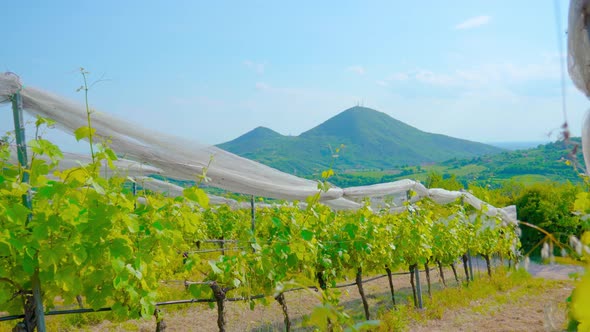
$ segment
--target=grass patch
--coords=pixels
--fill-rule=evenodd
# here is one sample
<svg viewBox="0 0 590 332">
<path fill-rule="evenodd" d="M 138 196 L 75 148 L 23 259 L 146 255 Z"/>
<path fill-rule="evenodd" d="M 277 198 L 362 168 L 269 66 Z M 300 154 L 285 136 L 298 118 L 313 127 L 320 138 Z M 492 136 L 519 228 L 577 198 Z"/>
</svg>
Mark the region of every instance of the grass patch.
<svg viewBox="0 0 590 332">
<path fill-rule="evenodd" d="M 416 323 L 420 324 L 430 320 L 441 320 L 446 311 L 468 307 L 475 312 L 483 314 L 496 313 L 501 305 L 514 302 L 523 296 L 532 292 L 540 292 L 555 286 L 560 282 L 533 278 L 525 270 L 509 271 L 498 270 L 491 279 L 486 277 L 477 279 L 464 287 L 448 288 L 433 292 L 432 299 L 424 297 L 424 310 L 415 309 L 412 302 L 398 306 L 397 310 L 386 312 L 381 318 L 382 323 L 379 331 L 392 331 L 407 330 L 411 325 Z"/>
<path fill-rule="evenodd" d="M 116 317 L 112 312 L 106 312 L 102 312 L 78 314 L 56 315 L 46 316 L 46 327 L 47 331 L 61 331 L 65 332 L 72 331 L 82 331 L 102 323 L 110 322 L 113 330 L 117 327 L 127 331 L 134 331 L 139 329 L 136 325 L 136 323 L 146 319 L 139 318 L 130 322 L 127 317 Z M 159 290 L 159 296 L 158 301 L 164 301 L 184 299 L 190 299 L 193 297 L 184 287 L 183 283 L 173 283 L 162 286 Z M 195 305 L 187 304 L 178 304 L 178 305 L 162 307 L 165 312 L 183 312 Z M 13 328 L 20 320 L 0 322 L 0 332 L 11 332 Z M 71 304 L 66 306 L 51 309 L 48 311 L 67 309 L 78 309 L 76 305 Z"/>
</svg>

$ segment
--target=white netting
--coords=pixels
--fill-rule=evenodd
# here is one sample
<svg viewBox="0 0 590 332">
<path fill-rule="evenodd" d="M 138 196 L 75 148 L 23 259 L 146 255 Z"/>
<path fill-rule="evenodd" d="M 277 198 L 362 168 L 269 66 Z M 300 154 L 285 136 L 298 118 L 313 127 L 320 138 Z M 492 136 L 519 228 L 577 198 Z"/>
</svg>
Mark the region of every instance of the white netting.
<svg viewBox="0 0 590 332">
<path fill-rule="evenodd" d="M 573 0 L 570 2 L 568 32 L 568 69 L 570 76 L 576 87 L 590 97 L 590 51 L 589 32 L 587 27 L 590 22 L 590 0 Z"/>
<path fill-rule="evenodd" d="M 582 147 L 585 165 L 586 165 L 586 172 L 589 176 L 590 174 L 590 112 L 587 112 L 584 121 L 582 128 Z"/>
<path fill-rule="evenodd" d="M 11 95 L 12 95 L 21 89 L 21 84 L 18 76 L 13 73 L 7 72 L 5 73 L 0 73 L 0 102 L 4 102 L 8 101 Z"/>
<path fill-rule="evenodd" d="M 571 78 L 576 87 L 586 94 L 590 98 L 590 0 L 570 0 L 568 32 L 568 70 Z M 587 114 L 582 127 L 582 146 L 587 175 L 590 174 L 590 114 Z"/>
<path fill-rule="evenodd" d="M 344 198 L 340 198 L 338 199 L 326 201 L 324 203 L 332 208 L 336 210 L 355 210 L 361 208 L 363 205 L 353 201 L 348 200 Z"/>
<path fill-rule="evenodd" d="M 140 176 L 135 176 L 134 179 L 139 187 L 142 189 L 160 192 L 169 197 L 175 197 L 182 196 L 184 188 L 175 184 L 150 177 Z M 208 194 L 209 199 L 209 203 L 215 205 L 229 205 L 233 207 L 237 207 L 240 204 L 235 200 L 211 194 Z"/>
<path fill-rule="evenodd" d="M 344 198 L 357 199 L 367 197 L 379 197 L 401 195 L 406 195 L 408 191 L 412 190 L 420 196 L 428 196 L 428 191 L 421 183 L 411 180 L 405 179 L 394 182 L 384 183 L 366 186 L 362 186 L 346 188 L 344 190 Z"/>
<path fill-rule="evenodd" d="M 193 180 L 209 165 L 207 172 L 210 185 L 235 192 L 280 199 L 295 200 L 302 200 L 319 192 L 316 182 L 297 177 L 227 152 L 213 146 L 207 146 L 152 130 L 148 130 L 137 125 L 94 110 L 91 124 L 100 138 L 110 140 L 112 148 L 126 158 L 157 167 L 165 171 L 168 176 L 180 179 Z M 55 120 L 57 126 L 72 134 L 76 129 L 87 125 L 86 110 L 81 106 L 65 99 L 30 87 L 23 87 L 21 93 L 25 110 L 30 113 Z M 19 89 L 18 81 L 13 75 L 3 74 L 0 78 L 0 92 L 11 94 Z M 342 189 L 334 188 L 322 194 L 322 200 L 330 200 L 342 197 Z M 1 95 L 0 100 L 7 99 L 8 95 Z"/>
<path fill-rule="evenodd" d="M 447 204 L 455 201 L 461 197 L 462 197 L 462 192 L 445 190 L 445 189 L 434 188 L 428 190 L 429 196 L 431 199 L 437 203 L 442 204 Z"/>
<path fill-rule="evenodd" d="M 113 161 L 115 168 L 111 169 L 103 159 L 100 171 L 101 176 L 108 178 L 114 176 L 131 177 L 161 174 L 164 172 L 161 169 L 142 163 L 122 158 L 118 158 L 120 159 Z M 92 162 L 92 157 L 88 155 L 66 152 L 62 152 L 63 157 L 57 164 L 56 169 L 61 171 L 88 164 Z M 16 150 L 16 146 L 11 146 L 11 155 L 10 162 L 15 164 L 18 163 Z M 50 158 L 44 155 L 34 157 L 36 158 L 44 160 L 48 163 L 51 162 Z M 27 154 L 31 159 L 33 154 L 31 149 L 27 149 Z"/>
<path fill-rule="evenodd" d="M 143 188 L 160 191 L 172 196 L 181 195 L 183 188 L 170 183 L 145 177 L 151 175 L 158 174 L 180 180 L 195 180 L 197 176 L 206 173 L 207 184 L 233 192 L 278 199 L 303 201 L 310 196 L 320 193 L 317 182 L 297 177 L 222 150 L 213 146 L 208 146 L 144 128 L 136 124 L 103 113 L 92 111 L 92 125 L 99 139 L 109 139 L 112 148 L 125 157 L 115 163 L 119 171 L 115 174 L 134 177 Z M 394 182 L 341 189 L 336 187 L 331 188 L 326 192 L 321 192 L 321 201 L 336 210 L 354 210 L 363 206 L 358 202 L 367 197 L 372 197 L 379 208 L 386 206 L 385 202 L 391 201 L 393 205 L 392 212 L 405 209 L 401 204 L 406 201 L 409 192 L 413 192 L 412 203 L 426 196 L 441 204 L 446 204 L 461 198 L 468 204 L 492 217 L 499 214 L 506 222 L 515 222 L 515 215 L 496 208 L 480 200 L 469 193 L 426 188 L 419 182 L 407 179 Z M 85 108 L 68 100 L 31 87 L 21 87 L 17 76 L 10 74 L 0 74 L 0 102 L 6 102 L 10 95 L 20 90 L 25 110 L 31 114 L 53 119 L 58 127 L 72 134 L 76 129 L 87 125 L 87 116 Z M 90 162 L 89 156 L 64 153 L 64 160 L 60 162 L 59 168 L 67 168 Z M 227 204 L 237 207 L 249 207 L 248 203 L 231 200 L 216 196 L 210 196 L 211 204 Z M 105 167 L 108 176 L 114 174 Z M 257 206 L 274 206 L 266 204 L 257 204 Z"/>
</svg>

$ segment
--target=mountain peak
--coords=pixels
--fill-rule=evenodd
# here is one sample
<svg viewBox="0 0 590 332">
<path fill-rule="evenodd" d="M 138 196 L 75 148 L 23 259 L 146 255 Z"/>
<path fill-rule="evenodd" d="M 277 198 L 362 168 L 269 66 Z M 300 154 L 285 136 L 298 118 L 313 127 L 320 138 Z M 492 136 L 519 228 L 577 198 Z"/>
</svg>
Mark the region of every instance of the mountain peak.
<svg viewBox="0 0 590 332">
<path fill-rule="evenodd" d="M 374 109 L 362 106 L 354 106 L 352 107 L 347 109 L 338 114 L 337 116 L 340 115 L 350 113 L 374 113 L 385 114 L 385 113 L 378 111 Z"/>
<path fill-rule="evenodd" d="M 418 130 L 393 118 L 387 114 L 370 108 L 360 106 L 356 106 L 345 110 L 317 126 L 301 134 L 302 137 L 332 136 L 345 137 L 349 137 L 353 142 L 360 138 L 374 135 L 377 132 L 389 132 L 393 131 L 401 133 L 411 129 Z"/>
<path fill-rule="evenodd" d="M 266 139 L 270 138 L 281 137 L 282 135 L 275 131 L 269 128 L 263 126 L 259 126 L 241 136 L 239 137 L 241 138 L 254 139 Z"/>
<path fill-rule="evenodd" d="M 232 141 L 221 144 L 220 147 L 236 154 L 259 161 L 287 172 L 296 170 L 298 174 L 310 174 L 332 167 L 343 170 L 349 169 L 393 169 L 405 165 L 416 165 L 446 160 L 454 158 L 466 158 L 503 151 L 498 148 L 483 144 L 436 134 L 427 133 L 395 119 L 387 114 L 367 107 L 356 106 L 343 111 L 319 125 L 297 136 L 283 136 L 276 132 L 264 127 L 259 127 Z M 334 162 L 332 147 L 346 146 L 338 158 Z"/>
</svg>

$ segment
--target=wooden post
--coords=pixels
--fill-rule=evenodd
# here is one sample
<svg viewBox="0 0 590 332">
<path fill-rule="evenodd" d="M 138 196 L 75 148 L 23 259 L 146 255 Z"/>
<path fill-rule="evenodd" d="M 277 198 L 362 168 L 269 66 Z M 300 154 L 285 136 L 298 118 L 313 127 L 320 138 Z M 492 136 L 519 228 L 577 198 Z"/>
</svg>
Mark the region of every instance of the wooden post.
<svg viewBox="0 0 590 332">
<path fill-rule="evenodd" d="M 472 265 L 472 261 L 469 249 L 467 254 L 468 260 L 468 265 L 469 269 L 470 279 L 472 281 L 474 280 L 473 269 Z"/>
<path fill-rule="evenodd" d="M 370 314 L 368 302 L 366 298 L 362 283 L 362 269 L 360 266 L 357 271 L 356 278 L 356 282 L 362 301 L 364 309 L 366 320 L 370 320 Z"/>
<path fill-rule="evenodd" d="M 137 184 L 135 178 L 132 184 L 132 193 L 134 201 L 134 209 L 137 209 Z"/>
<path fill-rule="evenodd" d="M 489 255 L 485 255 L 483 256 L 486 262 L 488 275 L 490 277 L 492 276 L 491 265 L 490 259 Z"/>
<path fill-rule="evenodd" d="M 23 108 L 22 97 L 19 91 L 11 96 L 16 139 L 18 160 L 21 166 L 24 170 L 28 169 L 28 161 L 26 145 L 25 131 L 23 117 Z M 36 321 L 36 327 L 39 332 L 45 332 L 45 318 L 40 285 L 39 270 L 37 267 L 31 277 L 31 282 L 33 302 L 34 316 L 33 320 Z M 30 190 L 23 197 L 23 204 L 32 212 L 32 200 Z M 29 171 L 23 171 L 22 180 L 23 183 L 28 183 L 29 179 Z M 32 214 L 29 214 L 25 225 L 27 227 L 32 218 Z M 25 322 L 25 324 L 31 323 L 33 322 Z M 29 325 L 27 329 L 31 328 Z"/>
<path fill-rule="evenodd" d="M 161 314 L 160 313 L 160 309 L 156 308 L 154 314 L 157 323 L 156 326 L 156 332 L 164 332 L 166 331 L 167 325 L 164 320 Z"/>
<path fill-rule="evenodd" d="M 430 272 L 428 263 L 428 259 L 424 265 L 427 282 L 427 289 L 430 300 L 432 297 L 431 289 Z"/>
<path fill-rule="evenodd" d="M 444 287 L 446 287 L 446 283 L 444 275 L 443 267 L 440 261 L 438 259 L 436 262 L 439 268 L 440 277 L 442 281 Z"/>
<path fill-rule="evenodd" d="M 413 298 L 415 307 L 418 307 L 418 303 L 417 298 L 416 289 L 414 280 L 415 276 L 414 269 L 415 265 L 410 265 L 409 267 L 410 277 L 410 281 L 413 293 Z"/>
<path fill-rule="evenodd" d="M 284 293 L 280 293 L 279 295 L 275 297 L 276 300 L 280 305 L 283 312 L 284 318 L 285 330 L 286 332 L 290 332 L 291 330 L 291 324 L 290 319 L 288 313 L 288 309 L 284 295 Z"/>
<path fill-rule="evenodd" d="M 327 289 L 327 285 L 322 272 L 317 272 L 316 275 L 316 277 L 318 281 L 320 288 L 320 289 L 325 290 Z"/>
<path fill-rule="evenodd" d="M 450 265 L 452 269 L 455 279 L 457 283 L 457 284 L 461 284 L 460 283 L 457 273 L 455 265 L 455 263 L 451 263 L 451 265 Z"/>
<path fill-rule="evenodd" d="M 393 307 L 396 308 L 395 294 L 393 282 L 392 277 L 392 272 L 390 268 L 386 266 L 386 270 L 388 278 L 390 288 Z"/>
<path fill-rule="evenodd" d="M 213 292 L 213 294 L 217 304 L 218 316 L 217 322 L 218 326 L 220 332 L 225 332 L 226 330 L 225 314 L 224 307 L 227 289 L 225 289 L 220 286 L 214 281 L 210 286 Z"/>
<path fill-rule="evenodd" d="M 463 265 L 466 278 L 466 282 L 469 284 L 471 277 L 470 279 L 468 264 L 468 259 L 467 254 L 463 254 L 462 257 Z"/>
</svg>

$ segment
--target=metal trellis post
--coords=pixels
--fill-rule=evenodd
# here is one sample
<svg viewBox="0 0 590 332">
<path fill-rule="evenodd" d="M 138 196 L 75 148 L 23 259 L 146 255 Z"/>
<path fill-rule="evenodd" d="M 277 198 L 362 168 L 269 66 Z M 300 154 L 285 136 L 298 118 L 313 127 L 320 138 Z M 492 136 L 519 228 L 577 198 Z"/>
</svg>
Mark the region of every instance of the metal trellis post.
<svg viewBox="0 0 590 332">
<path fill-rule="evenodd" d="M 254 242 L 256 238 L 255 233 L 255 199 L 254 195 L 251 195 L 250 199 L 251 207 L 251 225 L 252 235 L 252 239 Z M 253 246 L 251 251 L 256 252 L 256 250 Z"/>
<path fill-rule="evenodd" d="M 416 267 L 414 269 L 416 284 L 416 288 L 418 307 L 419 309 L 423 309 L 422 290 L 421 288 L 419 267 L 416 263 Z M 410 205 L 411 203 L 411 192 L 407 190 L 407 200 Z"/>
<path fill-rule="evenodd" d="M 251 201 L 250 199 L 251 207 L 251 227 L 253 234 L 255 230 L 255 202 L 254 195 L 251 195 Z"/>
<path fill-rule="evenodd" d="M 470 251 L 468 248 L 467 254 L 467 258 L 469 275 L 469 280 L 467 281 L 473 281 L 474 279 L 473 273 L 472 262 Z M 461 206 L 465 207 L 464 206 L 464 198 L 465 197 L 461 196 Z"/>
<path fill-rule="evenodd" d="M 26 170 L 28 167 L 28 160 L 26 146 L 25 131 L 23 117 L 23 108 L 22 97 L 19 91 L 11 96 L 16 139 L 18 160 L 21 166 L 24 170 L 22 180 L 26 184 L 29 180 L 29 174 Z M 38 268 L 37 268 L 31 277 L 32 290 L 33 294 L 33 299 L 35 306 L 35 314 L 37 329 L 40 332 L 45 332 L 45 319 Z M 32 200 L 30 191 L 28 191 L 26 195 L 23 196 L 23 204 L 32 212 Z M 25 226 L 27 226 L 33 215 L 28 216 Z"/>
</svg>

